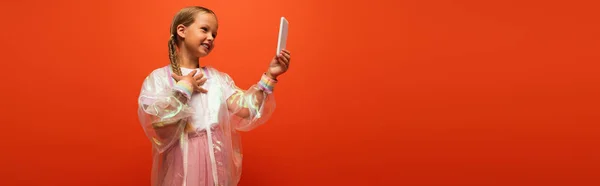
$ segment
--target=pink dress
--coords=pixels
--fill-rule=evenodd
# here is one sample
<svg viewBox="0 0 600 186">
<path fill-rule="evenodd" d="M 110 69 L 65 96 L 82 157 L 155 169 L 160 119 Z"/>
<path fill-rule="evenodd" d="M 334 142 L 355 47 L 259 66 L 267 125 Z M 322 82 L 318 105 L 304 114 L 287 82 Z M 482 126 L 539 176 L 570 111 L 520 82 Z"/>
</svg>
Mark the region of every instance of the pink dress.
<svg viewBox="0 0 600 186">
<path fill-rule="evenodd" d="M 275 103 L 271 88 L 277 83 L 264 75 L 258 83 L 247 90 L 239 89 L 228 75 L 210 67 L 198 68 L 196 74 L 203 73 L 207 80 L 202 87 L 209 91 L 205 93 L 191 93 L 189 85 L 182 81 L 176 83 L 171 77 L 172 71 L 169 65 L 155 70 L 144 80 L 138 101 L 138 114 L 140 122 L 153 147 L 152 185 L 159 186 L 211 186 L 215 185 L 234 186 L 238 184 L 241 174 L 242 154 L 239 131 L 248 131 L 264 123 L 274 111 Z M 195 69 L 181 68 L 182 74 L 186 75 Z M 236 114 L 242 112 L 247 113 L 248 117 L 240 118 Z"/>
</svg>

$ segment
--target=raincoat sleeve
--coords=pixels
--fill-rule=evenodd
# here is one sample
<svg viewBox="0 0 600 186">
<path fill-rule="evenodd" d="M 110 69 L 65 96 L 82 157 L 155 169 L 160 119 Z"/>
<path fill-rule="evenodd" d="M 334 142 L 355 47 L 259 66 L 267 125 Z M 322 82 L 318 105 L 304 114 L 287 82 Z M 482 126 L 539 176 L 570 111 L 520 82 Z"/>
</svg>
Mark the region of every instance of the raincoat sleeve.
<svg viewBox="0 0 600 186">
<path fill-rule="evenodd" d="M 275 108 L 275 99 L 272 93 L 274 87 L 277 81 L 270 78 L 263 74 L 261 80 L 246 90 L 241 89 L 235 85 L 234 81 L 225 73 L 224 76 L 225 84 L 229 87 L 231 92 L 231 93 L 227 95 L 232 95 L 227 98 L 227 105 L 231 115 L 232 126 L 239 131 L 249 131 L 265 123 L 271 116 Z"/>
<path fill-rule="evenodd" d="M 167 75 L 155 71 L 144 80 L 138 100 L 138 117 L 146 135 L 150 140 L 155 149 L 162 153 L 176 142 L 184 131 L 188 119 L 194 112 L 193 108 L 186 103 L 190 99 L 192 90 L 191 84 L 185 81 L 181 81 L 170 87 L 168 83 L 169 81 Z"/>
</svg>

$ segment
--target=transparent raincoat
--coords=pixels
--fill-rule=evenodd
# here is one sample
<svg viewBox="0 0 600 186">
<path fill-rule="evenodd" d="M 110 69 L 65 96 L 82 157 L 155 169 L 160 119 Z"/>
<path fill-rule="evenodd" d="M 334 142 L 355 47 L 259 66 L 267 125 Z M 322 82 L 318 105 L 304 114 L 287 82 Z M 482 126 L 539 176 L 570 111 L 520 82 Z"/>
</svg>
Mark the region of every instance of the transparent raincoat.
<svg viewBox="0 0 600 186">
<path fill-rule="evenodd" d="M 193 70 L 197 70 L 196 74 L 203 73 L 207 80 L 202 87 L 209 91 L 205 93 L 196 93 L 190 94 L 190 90 L 181 89 L 181 82 L 175 82 L 171 75 L 172 71 L 169 65 L 155 70 L 144 80 L 138 100 L 138 117 L 146 135 L 152 144 L 153 148 L 152 185 L 157 186 L 210 186 L 214 185 L 231 186 L 237 185 L 241 176 L 242 154 L 239 131 L 248 131 L 262 124 L 270 117 L 275 107 L 275 101 L 271 91 L 276 80 L 270 80 L 264 75 L 258 83 L 245 90 L 239 89 L 228 75 L 210 67 L 204 67 L 196 69 L 181 68 L 182 75 L 186 75 Z"/>
</svg>

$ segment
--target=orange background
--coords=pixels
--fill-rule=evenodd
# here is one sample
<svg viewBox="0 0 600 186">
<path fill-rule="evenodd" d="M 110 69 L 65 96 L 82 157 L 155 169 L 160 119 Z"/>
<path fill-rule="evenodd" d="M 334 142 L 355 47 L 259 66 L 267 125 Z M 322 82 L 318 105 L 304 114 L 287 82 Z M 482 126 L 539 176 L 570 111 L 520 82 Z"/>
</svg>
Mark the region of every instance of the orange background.
<svg viewBox="0 0 600 186">
<path fill-rule="evenodd" d="M 290 22 L 288 49 L 292 52 L 292 65 L 276 88 L 277 110 L 268 123 L 242 136 L 245 155 L 241 186 L 370 185 L 600 185 L 600 87 L 600 48 L 598 3 L 591 1 L 554 2 L 550 1 L 362 1 L 278 0 L 122 1 L 112 0 L 64 1 L 39 1 L 22 0 L 1 2 L 2 105 L 0 185 L 150 185 L 151 148 L 137 120 L 136 101 L 143 78 L 154 69 L 168 64 L 167 47 L 169 24 L 176 11 L 186 5 L 202 5 L 214 9 L 219 17 L 220 29 L 214 53 L 200 63 L 211 65 L 231 75 L 240 87 L 246 88 L 257 81 L 275 53 L 279 18 L 285 15 Z"/>
</svg>

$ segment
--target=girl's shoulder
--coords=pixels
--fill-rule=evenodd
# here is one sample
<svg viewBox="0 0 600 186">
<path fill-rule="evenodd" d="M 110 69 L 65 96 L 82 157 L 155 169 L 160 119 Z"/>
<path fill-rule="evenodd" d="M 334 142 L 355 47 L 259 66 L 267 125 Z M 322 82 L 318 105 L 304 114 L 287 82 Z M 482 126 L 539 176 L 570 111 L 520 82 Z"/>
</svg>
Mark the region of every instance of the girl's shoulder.
<svg viewBox="0 0 600 186">
<path fill-rule="evenodd" d="M 169 75 L 168 72 L 170 70 L 169 66 L 163 66 L 152 70 L 146 77 L 146 79 L 159 77 L 167 75 Z"/>
<path fill-rule="evenodd" d="M 165 65 L 167 66 L 163 66 L 155 69 L 149 74 L 152 76 L 163 76 L 167 75 L 171 76 L 170 75 L 171 70 L 170 65 Z"/>
<path fill-rule="evenodd" d="M 153 85 L 160 87 L 165 86 L 169 84 L 169 77 L 171 76 L 170 71 L 170 66 L 162 66 L 164 67 L 157 68 L 153 70 L 146 76 L 144 80 L 144 84 Z"/>
</svg>

